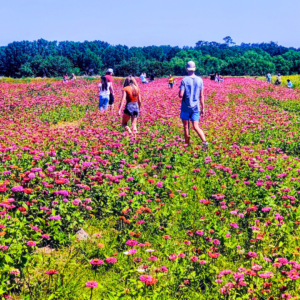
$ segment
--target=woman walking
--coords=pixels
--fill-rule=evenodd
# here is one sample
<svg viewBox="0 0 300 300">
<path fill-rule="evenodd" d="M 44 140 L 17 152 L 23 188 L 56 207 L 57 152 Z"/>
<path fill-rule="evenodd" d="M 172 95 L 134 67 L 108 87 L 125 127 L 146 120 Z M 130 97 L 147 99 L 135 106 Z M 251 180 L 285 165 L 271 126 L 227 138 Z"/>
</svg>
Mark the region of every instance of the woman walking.
<svg viewBox="0 0 300 300">
<path fill-rule="evenodd" d="M 126 105 L 123 114 L 122 125 L 125 129 L 127 131 L 131 134 L 136 135 L 137 131 L 137 118 L 139 115 L 140 110 L 141 106 L 141 100 L 140 91 L 137 83 L 134 77 L 130 75 L 125 80 L 122 93 L 122 98 L 119 109 L 119 115 L 121 115 L 121 110 L 123 106 L 123 105 L 126 101 Z M 127 125 L 130 119 L 131 119 L 131 123 L 132 129 L 132 131 L 128 125 Z"/>
<path fill-rule="evenodd" d="M 109 100 L 110 96 L 110 93 L 112 93 L 112 90 L 111 83 L 106 80 L 108 79 L 104 76 L 101 77 L 101 82 L 99 85 L 99 108 L 101 112 L 106 110 L 108 107 Z"/>
</svg>

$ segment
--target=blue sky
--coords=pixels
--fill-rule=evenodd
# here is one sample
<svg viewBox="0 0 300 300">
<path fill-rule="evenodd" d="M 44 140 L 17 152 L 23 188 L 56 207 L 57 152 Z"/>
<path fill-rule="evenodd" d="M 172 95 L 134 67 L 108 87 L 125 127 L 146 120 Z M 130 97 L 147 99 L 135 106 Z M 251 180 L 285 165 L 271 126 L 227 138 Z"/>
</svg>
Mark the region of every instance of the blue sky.
<svg viewBox="0 0 300 300">
<path fill-rule="evenodd" d="M 82 41 L 102 40 L 114 45 L 121 44 L 132 46 L 164 45 L 193 46 L 199 40 L 214 41 L 221 42 L 224 37 L 230 35 L 237 44 L 243 42 L 264 42 L 275 41 L 285 46 L 300 47 L 299 20 L 300 0 L 228 0 L 224 1 L 218 0 L 130 0 L 113 0 L 109 1 L 97 0 L 0 0 L 1 31 L 0 38 L 0 45 L 4 46 L 13 41 L 44 39 L 61 41 L 63 40 Z"/>
</svg>

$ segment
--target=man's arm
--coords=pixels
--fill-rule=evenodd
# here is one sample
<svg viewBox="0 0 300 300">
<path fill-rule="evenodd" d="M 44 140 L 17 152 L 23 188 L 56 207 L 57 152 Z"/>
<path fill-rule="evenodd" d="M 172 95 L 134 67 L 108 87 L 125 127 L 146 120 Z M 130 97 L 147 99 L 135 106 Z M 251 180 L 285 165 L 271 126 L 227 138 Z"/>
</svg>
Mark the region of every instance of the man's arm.
<svg viewBox="0 0 300 300">
<path fill-rule="evenodd" d="M 203 117 L 204 115 L 205 108 L 204 97 L 204 91 L 205 90 L 201 89 L 200 95 L 200 99 L 201 113 Z"/>
<path fill-rule="evenodd" d="M 111 94 L 114 95 L 113 83 L 111 82 L 110 81 Z"/>
<path fill-rule="evenodd" d="M 178 93 L 179 98 L 183 98 L 185 89 L 184 82 L 182 81 L 180 86 L 179 95 Z"/>
</svg>

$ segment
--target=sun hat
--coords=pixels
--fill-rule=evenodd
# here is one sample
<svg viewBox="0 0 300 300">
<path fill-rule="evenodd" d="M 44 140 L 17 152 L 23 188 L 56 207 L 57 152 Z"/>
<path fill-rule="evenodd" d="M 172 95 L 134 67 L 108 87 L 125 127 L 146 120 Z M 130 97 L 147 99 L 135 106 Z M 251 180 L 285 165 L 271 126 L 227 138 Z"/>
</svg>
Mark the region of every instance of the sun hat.
<svg viewBox="0 0 300 300">
<path fill-rule="evenodd" d="M 187 61 L 186 68 L 188 71 L 195 71 L 196 70 L 196 66 L 194 62 L 193 61 L 189 61 L 188 63 Z"/>
<path fill-rule="evenodd" d="M 112 68 L 108 68 L 107 71 L 107 72 L 112 73 L 113 73 L 113 69 Z"/>
</svg>

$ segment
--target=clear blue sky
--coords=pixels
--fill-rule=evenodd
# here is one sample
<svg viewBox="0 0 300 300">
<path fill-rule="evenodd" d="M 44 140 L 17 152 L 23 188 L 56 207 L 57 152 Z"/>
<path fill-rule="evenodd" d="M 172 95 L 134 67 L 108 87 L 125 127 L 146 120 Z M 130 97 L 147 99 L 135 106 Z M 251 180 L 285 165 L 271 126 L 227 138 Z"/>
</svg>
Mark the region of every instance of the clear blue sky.
<svg viewBox="0 0 300 300">
<path fill-rule="evenodd" d="M 34 40 L 41 38 L 60 41 L 65 40 L 79 41 L 90 40 L 102 40 L 114 45 L 121 44 L 132 46 L 163 45 L 194 46 L 198 40 L 214 41 L 221 42 L 224 37 L 230 35 L 237 44 L 243 42 L 264 42 L 275 41 L 285 46 L 300 47 L 299 21 L 300 5 L 300 0 L 223 0 L 107 0 L 0 0 L 1 31 L 0 38 L 0 45 L 4 46 L 13 41 Z"/>
</svg>

